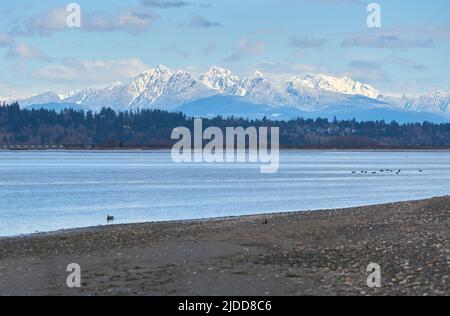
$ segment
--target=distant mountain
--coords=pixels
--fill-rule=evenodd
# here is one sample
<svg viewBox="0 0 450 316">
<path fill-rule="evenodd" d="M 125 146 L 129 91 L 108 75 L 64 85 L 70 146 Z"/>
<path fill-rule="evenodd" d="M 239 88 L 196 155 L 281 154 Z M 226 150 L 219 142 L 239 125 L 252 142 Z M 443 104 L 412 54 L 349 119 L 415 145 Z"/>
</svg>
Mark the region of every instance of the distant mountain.
<svg viewBox="0 0 450 316">
<path fill-rule="evenodd" d="M 50 92 L 20 101 L 22 107 L 42 105 L 50 105 L 63 104 L 58 108 L 63 108 L 65 103 L 74 108 L 87 108 L 97 111 L 104 107 L 109 107 L 119 111 L 143 109 L 158 109 L 170 111 L 182 111 L 189 115 L 208 116 L 212 114 L 229 115 L 238 115 L 248 117 L 271 117 L 290 118 L 299 116 L 310 117 L 335 115 L 342 118 L 362 117 L 366 119 L 404 120 L 421 121 L 427 120 L 440 121 L 450 121 L 450 98 L 448 93 L 438 92 L 416 98 L 396 98 L 384 97 L 382 92 L 371 86 L 345 77 L 336 77 L 320 74 L 314 74 L 293 77 L 282 82 L 274 82 L 257 71 L 249 77 L 241 79 L 229 70 L 215 66 L 204 74 L 197 77 L 185 71 L 170 69 L 164 66 L 159 66 L 138 76 L 128 83 L 117 83 L 101 89 L 86 89 L 74 91 L 63 96 Z"/>
<path fill-rule="evenodd" d="M 290 106 L 282 106 L 276 107 L 265 104 L 253 102 L 250 98 L 234 96 L 217 95 L 212 97 L 198 100 L 185 104 L 177 109 L 189 116 L 212 118 L 217 116 L 228 117 L 244 117 L 254 119 L 261 119 L 265 117 L 272 120 L 287 120 L 300 117 L 307 119 L 326 118 L 332 120 L 335 118 L 344 120 L 353 118 L 359 121 L 365 121 L 384 120 L 388 122 L 396 120 L 399 123 L 417 122 L 426 121 L 437 123 L 444 123 L 450 121 L 439 115 L 431 113 L 425 113 L 411 112 L 404 110 L 380 106 L 366 107 L 367 103 L 373 101 L 365 97 L 355 96 L 351 99 L 352 108 L 345 102 L 315 111 L 303 111 L 297 108 Z M 384 103 L 378 101 L 379 105 Z"/>
<path fill-rule="evenodd" d="M 230 93 L 233 88 L 239 85 L 240 79 L 236 76 L 229 70 L 214 66 L 205 74 L 199 77 L 200 82 L 209 88 L 214 90 L 218 90 L 221 93 L 226 93 L 226 94 Z"/>
<path fill-rule="evenodd" d="M 242 117 L 254 119 L 260 119 L 266 117 L 274 120 L 281 119 L 286 120 L 298 117 L 309 117 L 309 113 L 301 111 L 295 108 L 287 106 L 283 107 L 274 107 L 266 104 L 256 103 L 249 98 L 234 96 L 217 95 L 211 97 L 193 101 L 193 102 L 185 104 L 178 108 L 178 110 L 190 116 L 212 118 L 217 116 L 228 117 Z"/>
<path fill-rule="evenodd" d="M 27 107 L 31 105 L 37 104 L 58 103 L 62 103 L 64 102 L 62 98 L 57 94 L 52 92 L 47 92 L 42 94 L 34 96 L 28 99 L 22 100 L 21 99 L 20 103 L 22 107 Z"/>
<path fill-rule="evenodd" d="M 174 71 L 163 66 L 159 66 L 158 68 L 151 71 L 138 78 L 132 83 L 132 87 L 138 85 L 140 90 L 139 96 L 126 106 L 131 109 L 150 108 L 167 110 L 169 111 L 174 110 L 181 105 L 192 100 L 200 99 L 214 95 L 219 93 L 207 86 L 198 79 L 194 78 L 190 73 L 183 71 Z"/>
<path fill-rule="evenodd" d="M 382 98 L 382 93 L 369 85 L 358 82 L 346 77 L 341 78 L 319 74 L 312 75 L 308 75 L 304 77 L 294 77 L 288 83 L 298 91 L 302 91 L 304 89 L 324 91 L 349 95 L 359 95 L 374 99 L 378 99 Z"/>
<path fill-rule="evenodd" d="M 403 107 L 407 110 L 417 112 L 428 112 L 437 113 L 441 112 L 443 113 L 450 114 L 450 94 L 440 91 L 435 92 L 427 95 L 421 96 L 417 99 L 407 100 Z"/>
</svg>

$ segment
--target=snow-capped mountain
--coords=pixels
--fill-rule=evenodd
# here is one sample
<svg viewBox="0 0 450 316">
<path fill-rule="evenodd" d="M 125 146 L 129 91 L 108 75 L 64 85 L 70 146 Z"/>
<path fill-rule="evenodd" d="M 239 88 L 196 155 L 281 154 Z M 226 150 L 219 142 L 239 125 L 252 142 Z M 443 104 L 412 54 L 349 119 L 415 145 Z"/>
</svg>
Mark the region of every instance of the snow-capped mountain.
<svg viewBox="0 0 450 316">
<path fill-rule="evenodd" d="M 359 95 L 374 99 L 378 99 L 382 98 L 382 93 L 374 88 L 372 86 L 355 81 L 347 77 L 337 78 L 339 77 L 328 76 L 321 74 L 312 74 L 302 77 L 297 77 L 291 78 L 288 82 L 298 91 L 304 89 L 324 91 L 349 95 Z"/>
<path fill-rule="evenodd" d="M 356 113 L 365 118 L 367 113 L 378 113 L 377 119 L 390 119 L 396 111 L 395 117 L 401 117 L 401 113 L 428 113 L 439 115 L 449 121 L 450 115 L 450 98 L 448 93 L 438 92 L 418 98 L 386 98 L 381 92 L 370 85 L 355 81 L 347 77 L 337 77 L 320 74 L 312 74 L 294 77 L 281 82 L 275 82 L 266 77 L 259 71 L 246 78 L 241 79 L 229 70 L 215 66 L 204 74 L 197 77 L 185 71 L 170 69 L 164 66 L 159 66 L 138 76 L 128 83 L 116 83 L 101 89 L 84 89 L 71 92 L 66 95 L 60 95 L 51 92 L 20 101 L 22 106 L 53 105 L 58 103 L 70 105 L 77 105 L 81 108 L 88 108 L 97 111 L 106 106 L 119 111 L 142 109 L 160 109 L 169 111 L 180 110 L 197 115 L 232 115 L 244 113 L 248 116 L 264 116 L 265 112 L 276 117 L 290 118 L 310 113 L 312 117 L 322 115 L 339 115 L 343 118 L 349 118 Z M 390 114 L 384 118 L 382 113 L 387 113 L 388 109 Z M 189 106 L 196 109 L 191 112 Z"/>
<path fill-rule="evenodd" d="M 245 97 L 250 100 L 258 103 L 262 103 L 267 104 L 271 106 L 284 106 L 288 105 L 288 97 L 283 90 L 276 86 L 273 82 L 266 78 L 264 76 L 261 72 L 256 71 L 255 73 L 248 78 L 241 81 L 230 91 L 232 96 L 233 95 L 241 97 Z"/>
<path fill-rule="evenodd" d="M 33 96 L 31 98 L 24 100 L 23 100 L 19 103 L 24 107 L 31 105 L 37 104 L 54 103 L 62 102 L 63 100 L 59 95 L 53 92 L 47 92 L 42 94 Z"/>
<path fill-rule="evenodd" d="M 437 91 L 427 95 L 422 96 L 417 99 L 412 101 L 405 105 L 405 109 L 412 111 L 420 112 L 424 111 L 429 112 L 437 112 L 450 113 L 450 94 L 441 91 Z"/>
<path fill-rule="evenodd" d="M 400 98 L 387 97 L 385 100 L 388 103 L 393 106 L 410 112 L 429 113 L 435 113 L 450 116 L 450 94 L 442 91 L 435 91 L 435 92 L 417 97 L 413 97 L 406 95 Z"/>
<path fill-rule="evenodd" d="M 141 74 L 127 84 L 117 83 L 102 89 L 86 89 L 77 91 L 70 93 L 64 101 L 88 106 L 94 110 L 99 110 L 104 107 L 110 107 L 116 110 L 129 110 L 142 108 L 172 110 L 189 100 L 197 98 L 206 97 L 217 92 L 212 93 L 209 88 L 193 77 L 187 72 L 179 70 L 175 71 L 163 66 L 158 67 Z"/>
<path fill-rule="evenodd" d="M 131 109 L 148 108 L 156 109 L 173 110 L 190 100 L 207 97 L 219 93 L 207 86 L 198 79 L 194 78 L 190 73 L 181 70 L 177 71 L 172 70 L 163 66 L 161 66 L 144 74 L 135 79 L 130 85 L 136 88 L 140 95 L 127 106 Z"/>
<path fill-rule="evenodd" d="M 228 93 L 234 88 L 239 85 L 240 79 L 231 72 L 230 70 L 214 66 L 206 73 L 199 78 L 200 82 L 211 89 L 220 91 L 222 93 Z"/>
</svg>

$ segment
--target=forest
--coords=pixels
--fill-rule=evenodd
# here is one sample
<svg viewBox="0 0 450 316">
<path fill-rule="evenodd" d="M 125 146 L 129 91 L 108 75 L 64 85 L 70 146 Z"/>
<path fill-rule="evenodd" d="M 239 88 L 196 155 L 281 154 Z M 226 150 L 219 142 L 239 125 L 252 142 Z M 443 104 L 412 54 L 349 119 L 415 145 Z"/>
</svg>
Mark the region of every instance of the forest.
<svg viewBox="0 0 450 316">
<path fill-rule="evenodd" d="M 56 145 L 68 148 L 169 148 L 176 142 L 171 137 L 172 129 L 182 126 L 192 129 L 194 119 L 179 113 L 171 113 L 158 110 L 144 110 L 116 113 L 113 109 L 105 108 L 98 113 L 69 110 L 59 111 L 21 109 L 18 103 L 0 105 L 0 147 L 17 146 Z M 395 122 L 375 121 L 359 122 L 355 120 L 347 120 L 343 121 L 323 119 L 306 119 L 300 118 L 288 121 L 279 121 L 266 119 L 253 120 L 231 117 L 216 117 L 203 120 L 204 127 L 214 126 L 224 129 L 228 127 L 280 127 L 280 143 L 283 148 L 342 148 L 355 149 L 388 148 L 405 149 L 450 148 L 450 124 L 434 124 L 430 122 L 402 124 Z"/>
</svg>

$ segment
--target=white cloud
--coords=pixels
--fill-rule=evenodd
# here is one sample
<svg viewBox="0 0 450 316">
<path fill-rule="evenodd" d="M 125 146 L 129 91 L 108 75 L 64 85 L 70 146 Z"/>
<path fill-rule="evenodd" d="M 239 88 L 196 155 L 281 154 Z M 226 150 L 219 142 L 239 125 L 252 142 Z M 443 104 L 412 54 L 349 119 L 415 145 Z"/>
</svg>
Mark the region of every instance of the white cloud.
<svg viewBox="0 0 450 316">
<path fill-rule="evenodd" d="M 41 50 L 35 47 L 29 45 L 23 42 L 18 42 L 9 34 L 0 32 L 0 47 L 4 47 L 8 48 L 6 55 L 7 58 L 11 58 L 34 59 L 42 59 L 40 60 L 48 59 Z"/>
<path fill-rule="evenodd" d="M 151 27 L 158 16 L 147 10 L 132 7 L 119 10 L 115 13 L 100 12 L 90 13 L 82 10 L 81 23 L 80 31 L 93 32 L 112 32 L 119 31 L 131 34 L 137 34 L 147 32 Z M 31 17 L 24 19 L 16 24 L 11 31 L 12 34 L 26 36 L 48 36 L 56 32 L 71 30 L 67 23 L 68 12 L 66 11 L 66 7 L 60 6 Z"/>
<path fill-rule="evenodd" d="M 355 80 L 366 83 L 389 82 L 391 79 L 389 73 L 388 73 L 382 69 L 366 69 L 350 67 L 344 71 L 341 75 L 347 76 Z"/>
<path fill-rule="evenodd" d="M 43 80 L 53 82 L 66 82 L 74 85 L 83 84 L 91 85 L 108 84 L 114 81 L 125 81 L 151 68 L 139 59 L 107 60 L 86 60 L 68 59 L 60 63 L 48 65 L 42 67 L 34 71 L 33 75 L 35 79 Z"/>
<path fill-rule="evenodd" d="M 352 60 L 344 72 L 344 74 L 357 80 L 371 83 L 380 82 L 391 82 L 391 77 L 387 69 L 391 69 L 393 65 L 408 72 L 423 73 L 427 72 L 427 67 L 414 61 L 414 60 L 393 55 L 393 56 L 388 57 L 377 60 Z M 389 65 L 389 68 L 385 67 Z"/>
<path fill-rule="evenodd" d="M 264 42 L 260 41 L 256 41 L 243 38 L 238 43 L 233 53 L 224 60 L 224 62 L 236 62 L 244 58 L 254 56 L 258 56 L 263 55 L 265 50 L 265 46 Z"/>
<path fill-rule="evenodd" d="M 427 49 L 435 47 L 437 39 L 444 38 L 449 34 L 447 28 L 439 28 L 429 27 L 423 29 L 410 28 L 404 27 L 400 27 L 396 28 L 372 29 L 356 33 L 350 34 L 342 41 L 341 46 L 347 48 L 360 47 L 382 49 L 401 49 L 401 50 L 418 48 L 423 49 Z"/>
<path fill-rule="evenodd" d="M 207 28 L 218 27 L 223 26 L 219 23 L 214 21 L 211 21 L 207 19 L 202 16 L 198 15 L 194 16 L 193 16 L 189 24 L 190 27 L 197 28 Z"/>
<path fill-rule="evenodd" d="M 122 31 L 123 32 L 133 34 L 137 34 L 146 32 L 150 29 L 157 17 L 158 16 L 148 12 L 138 11 L 134 9 L 128 9 L 117 15 L 115 15 L 100 13 L 87 16 L 87 19 L 85 28 L 87 31 L 102 32 Z"/>
<path fill-rule="evenodd" d="M 43 60 L 48 59 L 41 50 L 35 47 L 29 46 L 28 44 L 22 43 L 15 43 L 10 46 L 8 51 L 7 53 L 7 57 L 13 58 L 32 59 L 41 59 Z"/>
</svg>

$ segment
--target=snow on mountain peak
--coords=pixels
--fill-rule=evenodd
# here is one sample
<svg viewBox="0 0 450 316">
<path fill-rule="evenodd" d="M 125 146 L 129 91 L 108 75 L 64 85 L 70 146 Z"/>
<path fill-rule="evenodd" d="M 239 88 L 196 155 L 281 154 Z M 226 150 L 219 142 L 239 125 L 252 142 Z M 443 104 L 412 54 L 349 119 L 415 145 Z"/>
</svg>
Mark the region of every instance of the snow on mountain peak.
<svg viewBox="0 0 450 316">
<path fill-rule="evenodd" d="M 158 67 L 136 78 L 131 84 L 138 93 L 132 102 L 128 104 L 128 108 L 163 108 L 167 110 L 173 109 L 189 101 L 214 94 L 210 92 L 211 89 L 204 85 L 199 85 L 199 80 L 195 78 L 188 72 L 181 70 L 175 71 L 164 66 L 158 66 Z"/>
<path fill-rule="evenodd" d="M 433 99 L 436 100 L 440 101 L 444 100 L 448 100 L 450 96 L 449 93 L 439 90 L 436 91 L 428 95 L 428 97 Z"/>
<path fill-rule="evenodd" d="M 428 94 L 416 97 L 409 96 L 405 96 L 401 98 L 396 98 L 394 97 L 386 99 L 390 102 L 389 103 L 404 110 L 415 112 L 423 112 L 445 114 L 450 114 L 450 94 L 446 92 L 442 91 L 435 91 L 435 92 Z"/>
<path fill-rule="evenodd" d="M 445 112 L 446 112 L 450 111 L 450 94 L 439 90 L 427 95 L 425 95 L 420 97 L 417 102 L 430 108 L 433 110 L 439 110 Z"/>
<path fill-rule="evenodd" d="M 251 79 L 256 80 L 261 79 L 265 79 L 265 78 L 264 74 L 259 71 L 255 71 L 250 78 Z"/>
<path fill-rule="evenodd" d="M 171 69 L 162 65 L 159 65 L 159 66 L 154 69 L 153 69 L 146 74 L 156 80 L 162 79 L 160 80 L 167 80 L 176 72 Z"/>
<path fill-rule="evenodd" d="M 379 104 L 378 101 L 365 100 L 361 98 L 353 98 L 353 96 L 364 96 L 371 99 L 382 100 L 384 105 L 403 110 L 417 112 L 425 112 L 450 114 L 450 94 L 440 91 L 419 97 L 383 97 L 380 92 L 371 86 L 354 80 L 348 77 L 338 77 L 321 74 L 313 74 L 293 77 L 286 81 L 273 81 L 265 77 L 261 72 L 257 71 L 246 78 L 241 79 L 230 70 L 216 66 L 212 67 L 203 75 L 196 77 L 188 72 L 181 70 L 176 70 L 160 65 L 139 75 L 128 83 L 116 83 L 101 89 L 88 88 L 74 91 L 62 96 L 52 93 L 47 93 L 20 101 L 22 106 L 50 103 L 48 102 L 78 104 L 98 111 L 103 107 L 110 107 L 116 110 L 126 110 L 142 108 L 155 108 L 165 110 L 174 110 L 183 105 L 217 95 L 243 97 L 248 101 L 273 107 L 282 107 L 286 106 L 310 112 L 322 110 L 335 105 L 343 104 L 349 109 L 362 105 Z"/>
<path fill-rule="evenodd" d="M 120 81 L 116 81 L 118 82 L 115 82 L 105 87 L 105 90 L 113 90 L 117 88 L 118 87 L 124 86 L 122 85 L 124 84 Z"/>
<path fill-rule="evenodd" d="M 288 105 L 287 99 L 282 90 L 275 83 L 268 79 L 260 72 L 256 71 L 249 77 L 241 82 L 232 89 L 232 94 L 237 96 L 246 97 L 252 100 L 262 104 L 267 104 L 273 106 L 277 106 Z"/>
<path fill-rule="evenodd" d="M 378 99 L 382 97 L 381 92 L 372 87 L 372 86 L 355 81 L 348 77 L 337 77 L 320 74 L 309 74 L 303 77 L 293 77 L 288 82 L 291 86 L 296 88 L 299 92 L 305 89 L 311 89 L 344 94 L 349 95 L 360 95 L 374 99 Z"/>
<path fill-rule="evenodd" d="M 61 97 L 57 94 L 53 92 L 46 92 L 46 93 L 35 95 L 28 99 L 20 102 L 23 106 L 26 106 L 34 104 L 42 104 L 56 102 L 54 103 L 61 102 Z"/>
<path fill-rule="evenodd" d="M 227 92 L 234 86 L 239 83 L 239 78 L 232 73 L 231 70 L 214 66 L 206 73 L 199 78 L 202 83 L 208 87 L 214 90 L 219 90 L 222 92 Z"/>
<path fill-rule="evenodd" d="M 146 92 L 146 90 L 156 85 L 160 86 L 170 81 L 176 72 L 162 65 L 159 65 L 158 67 L 149 70 L 143 73 L 138 76 L 130 83 L 131 89 L 135 91 L 136 97 L 141 94 Z"/>
<path fill-rule="evenodd" d="M 245 97 L 249 101 L 275 106 L 289 106 L 309 110 L 313 110 L 346 98 L 345 95 L 363 95 L 373 99 L 380 96 L 379 92 L 373 88 L 346 77 L 340 78 L 318 74 L 301 77 L 295 77 L 286 82 L 273 81 L 265 77 L 260 71 L 256 71 L 247 78 L 241 79 L 230 70 L 216 66 L 212 67 L 204 74 L 199 77 L 194 77 L 188 72 L 181 70 L 174 70 L 162 65 L 160 65 L 139 75 L 128 83 L 117 83 L 101 89 L 85 89 L 71 92 L 62 98 L 61 102 L 77 104 L 87 106 L 94 110 L 98 110 L 104 107 L 110 107 L 117 110 L 125 110 L 141 108 L 155 108 L 167 110 L 172 110 L 184 104 L 207 97 L 218 95 Z M 35 104 L 42 103 L 41 100 L 53 100 L 57 102 L 58 98 L 43 95 L 28 101 Z"/>
</svg>

